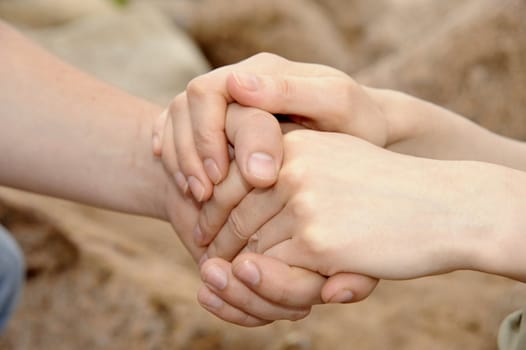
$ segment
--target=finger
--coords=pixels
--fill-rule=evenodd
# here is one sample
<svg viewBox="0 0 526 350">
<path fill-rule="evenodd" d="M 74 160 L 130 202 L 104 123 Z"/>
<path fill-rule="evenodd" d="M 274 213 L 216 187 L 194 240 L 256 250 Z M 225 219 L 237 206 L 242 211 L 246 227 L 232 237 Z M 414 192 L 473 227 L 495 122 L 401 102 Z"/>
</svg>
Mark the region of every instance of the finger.
<svg viewBox="0 0 526 350">
<path fill-rule="evenodd" d="M 163 141 L 166 125 L 168 118 L 168 110 L 164 110 L 161 114 L 155 121 L 153 125 L 152 132 L 152 146 L 153 154 L 159 158 L 162 154 L 162 149 Z"/>
<path fill-rule="evenodd" d="M 195 229 L 195 242 L 199 245 L 204 246 L 209 244 L 219 231 L 226 221 L 232 209 L 251 191 L 252 187 L 246 182 L 241 174 L 236 162 L 232 162 L 226 179 L 214 187 L 214 191 L 210 200 L 203 204 L 199 217 L 199 223 Z"/>
<path fill-rule="evenodd" d="M 368 297 L 376 287 L 378 283 L 378 279 L 377 279 L 362 275 L 350 273 L 338 273 L 328 278 L 328 279 L 322 289 L 321 294 L 322 300 L 326 303 L 351 303 L 360 301 Z"/>
<path fill-rule="evenodd" d="M 385 120 L 376 105 L 362 87 L 347 76 L 309 77 L 290 75 L 270 75 L 235 72 L 230 75 L 227 80 L 227 87 L 231 95 L 238 103 L 248 106 L 256 107 L 269 112 L 299 116 L 295 121 L 308 128 L 326 131 L 344 132 L 367 139 L 375 144 L 384 146 L 386 139 Z"/>
<path fill-rule="evenodd" d="M 285 200 L 281 191 L 277 191 L 275 187 L 267 190 L 262 190 L 256 189 L 249 193 L 230 213 L 226 222 L 208 248 L 207 253 L 208 257 L 220 257 L 229 261 L 236 256 L 239 251 L 245 246 L 249 238 L 266 222 L 278 213 L 283 208 Z"/>
<path fill-rule="evenodd" d="M 256 293 L 262 297 L 279 305 L 286 305 L 292 307 L 300 308 L 322 303 L 321 294 L 321 289 L 326 282 L 326 278 L 317 273 L 302 268 L 290 266 L 279 260 L 263 255 L 251 253 L 238 255 L 232 264 L 232 268 L 234 275 Z"/>
<path fill-rule="evenodd" d="M 282 305 L 276 304 L 259 296 L 237 279 L 232 273 L 231 264 L 221 259 L 210 259 L 201 266 L 201 274 L 203 281 L 212 292 L 228 304 L 234 307 L 258 318 L 268 320 L 275 320 L 279 319 L 296 320 L 303 318 L 310 312 L 310 304 L 306 307 L 291 307 L 287 305 Z"/>
<path fill-rule="evenodd" d="M 209 178 L 212 183 L 217 184 L 221 182 L 227 174 L 229 163 L 227 148 L 227 141 L 225 133 L 225 124 L 227 105 L 231 100 L 224 86 L 224 78 L 217 77 L 213 81 L 206 75 L 194 79 L 189 83 L 186 90 L 188 99 L 189 111 L 196 151 L 200 159 L 202 159 L 204 167 Z M 220 71 L 214 74 L 218 76 L 225 74 Z"/>
<path fill-rule="evenodd" d="M 198 202 L 206 201 L 212 194 L 212 184 L 206 174 L 201 161 L 195 149 L 192 133 L 192 128 L 189 116 L 188 105 L 185 92 L 176 97 L 169 107 L 169 114 L 173 124 L 173 132 L 174 142 L 178 160 L 179 168 L 183 173 L 175 173 L 177 183 L 183 183 L 182 178 L 184 176 L 190 190 Z"/>
<path fill-rule="evenodd" d="M 337 273 L 330 277 L 322 288 L 321 297 L 325 303 L 343 303 L 356 302 L 364 299 L 371 294 L 379 281 L 374 278 L 358 274 L 350 273 Z M 328 269 L 324 267 L 325 261 L 321 261 L 304 250 L 300 249 L 300 245 L 295 242 L 294 239 L 289 239 L 274 246 L 265 252 L 265 256 L 281 261 L 285 264 L 292 266 L 300 266 L 303 268 L 323 274 Z"/>
<path fill-rule="evenodd" d="M 275 183 L 283 157 L 283 152 L 282 135 L 279 123 L 273 115 L 264 111 L 253 108 L 242 107 L 236 104 L 230 104 L 227 112 L 226 131 L 228 139 L 234 147 L 236 160 L 243 175 L 247 182 L 257 188 L 262 188 L 267 187 Z"/>
<path fill-rule="evenodd" d="M 262 225 L 254 234 L 250 236 L 247 245 L 248 249 L 253 252 L 259 253 L 263 253 L 273 246 L 291 238 L 294 231 L 298 229 L 296 221 L 291 215 L 288 215 L 289 209 L 288 211 L 289 206 L 287 206 L 267 222 Z"/>
<path fill-rule="evenodd" d="M 193 240 L 193 230 L 198 221 L 199 213 L 199 205 L 189 194 L 185 194 L 174 187 L 169 193 L 166 209 L 166 213 L 176 232 L 180 239 L 196 261 L 205 253 L 206 249 L 195 244 Z M 162 147 L 166 150 L 162 152 L 163 162 L 164 168 L 170 168 L 174 171 L 178 171 L 177 159 L 175 155 L 175 149 L 173 146 L 173 137 L 171 132 L 167 132 L 165 138 L 165 145 L 170 145 L 170 147 Z M 170 126 L 171 122 L 169 119 L 166 124 Z"/>
<path fill-rule="evenodd" d="M 302 244 L 297 242 L 299 240 L 295 237 L 281 242 L 273 246 L 264 252 L 264 255 L 281 261 L 291 266 L 300 266 L 303 268 L 325 275 L 325 257 L 316 256 L 315 253 L 310 250 L 302 249 Z M 320 260 L 324 258 L 324 262 Z M 330 257 L 326 258 L 330 260 Z"/>
<path fill-rule="evenodd" d="M 216 295 L 207 287 L 203 285 L 198 292 L 197 299 L 201 306 L 219 318 L 225 321 L 242 326 L 249 327 L 255 327 L 265 325 L 273 322 L 257 318 L 232 306 L 225 302 Z"/>
</svg>

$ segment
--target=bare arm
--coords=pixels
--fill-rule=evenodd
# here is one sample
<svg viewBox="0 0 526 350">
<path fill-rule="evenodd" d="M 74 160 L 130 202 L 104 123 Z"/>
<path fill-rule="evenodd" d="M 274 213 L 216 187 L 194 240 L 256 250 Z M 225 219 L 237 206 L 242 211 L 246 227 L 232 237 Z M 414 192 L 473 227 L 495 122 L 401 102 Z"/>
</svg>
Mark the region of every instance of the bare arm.
<svg viewBox="0 0 526 350">
<path fill-rule="evenodd" d="M 388 148 L 396 152 L 430 158 L 448 160 L 472 160 L 488 162 L 526 171 L 526 143 L 511 139 L 494 133 L 453 112 L 433 104 L 399 92 L 387 90 L 373 89 L 367 88 L 369 93 L 382 109 L 391 128 Z"/>
<path fill-rule="evenodd" d="M 2 123 L 0 130 L 0 184 L 86 203 L 126 212 L 147 215 L 161 218 L 165 216 L 163 205 L 166 182 L 163 166 L 150 153 L 151 123 L 160 112 L 160 108 L 145 101 L 131 96 L 98 81 L 65 64 L 37 47 L 7 25 L 0 22 L 0 39 L 2 46 L 0 53 L 0 116 Z"/>
</svg>

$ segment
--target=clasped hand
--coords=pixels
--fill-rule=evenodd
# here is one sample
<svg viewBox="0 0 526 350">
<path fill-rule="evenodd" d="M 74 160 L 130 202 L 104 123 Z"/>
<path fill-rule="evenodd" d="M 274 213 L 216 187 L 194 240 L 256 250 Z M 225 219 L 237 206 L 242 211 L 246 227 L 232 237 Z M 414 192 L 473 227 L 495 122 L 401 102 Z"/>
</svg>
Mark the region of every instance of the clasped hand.
<svg viewBox="0 0 526 350">
<path fill-rule="evenodd" d="M 200 264 L 204 284 L 197 298 L 205 308 L 224 320 L 247 326 L 263 325 L 277 319 L 300 319 L 308 314 L 312 305 L 327 302 L 355 302 L 367 297 L 375 287 L 378 278 L 407 279 L 470 267 L 468 240 L 459 241 L 454 233 L 467 231 L 463 219 L 472 208 L 458 204 L 465 201 L 466 188 L 456 190 L 451 184 L 452 177 L 467 175 L 465 166 L 403 155 L 380 148 L 411 137 L 410 132 L 417 129 L 384 113 L 383 101 L 398 99 L 398 94 L 375 93 L 357 84 L 345 74 L 324 66 L 295 63 L 264 53 L 232 67 L 221 68 L 195 80 L 184 94 L 179 95 L 153 128 L 153 152 L 162 158 L 164 166 L 198 213 L 194 228 L 178 234 Z M 281 125 L 286 133 L 282 136 L 280 125 L 270 112 L 289 115 L 296 125 Z M 236 161 L 229 162 L 227 147 L 232 146 Z M 235 101 L 260 108 L 241 107 Z M 306 127 L 326 131 L 298 130 Z"/>
</svg>

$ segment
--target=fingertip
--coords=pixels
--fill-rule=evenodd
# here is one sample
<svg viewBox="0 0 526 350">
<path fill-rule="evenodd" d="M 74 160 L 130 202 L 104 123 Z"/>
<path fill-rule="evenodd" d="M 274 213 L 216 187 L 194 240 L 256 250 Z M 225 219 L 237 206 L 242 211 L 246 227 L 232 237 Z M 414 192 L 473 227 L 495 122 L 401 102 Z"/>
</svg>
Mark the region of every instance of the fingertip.
<svg viewBox="0 0 526 350">
<path fill-rule="evenodd" d="M 353 303 L 361 301 L 365 299 L 373 292 L 376 287 L 378 280 L 367 276 L 349 273 L 340 273 L 329 278 L 321 290 L 321 297 L 324 303 Z"/>
<path fill-rule="evenodd" d="M 216 161 L 211 158 L 208 158 L 203 161 L 204 168 L 209 178 L 212 182 L 215 185 L 219 184 L 223 179 L 223 175 L 218 166 Z"/>
<path fill-rule="evenodd" d="M 208 179 L 204 180 L 192 175 L 193 176 L 189 176 L 187 180 L 189 189 L 197 202 L 201 203 L 207 200 L 211 197 L 213 189 L 212 185 Z"/>
<path fill-rule="evenodd" d="M 247 161 L 246 167 L 248 174 L 247 178 L 252 179 L 249 181 L 253 186 L 258 188 L 271 186 L 277 180 L 278 168 L 276 160 L 273 156 L 268 153 L 264 152 L 255 152 L 250 154 Z"/>
<path fill-rule="evenodd" d="M 178 171 L 175 175 L 175 181 L 182 193 L 186 195 L 189 186 L 187 181 L 185 177 L 182 173 L 183 172 Z"/>
<path fill-rule="evenodd" d="M 233 263 L 232 271 L 235 277 L 247 285 L 251 287 L 255 287 L 260 283 L 261 279 L 261 273 L 259 269 L 255 263 L 248 259 L 246 259 L 239 262 Z"/>
</svg>

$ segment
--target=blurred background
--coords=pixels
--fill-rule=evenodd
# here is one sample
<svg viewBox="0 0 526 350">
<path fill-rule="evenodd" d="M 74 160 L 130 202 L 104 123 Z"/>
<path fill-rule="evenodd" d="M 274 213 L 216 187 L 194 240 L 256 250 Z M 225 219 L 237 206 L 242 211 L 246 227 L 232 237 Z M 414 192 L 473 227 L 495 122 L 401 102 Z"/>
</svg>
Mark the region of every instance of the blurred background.
<svg viewBox="0 0 526 350">
<path fill-rule="evenodd" d="M 339 68 L 363 84 L 405 91 L 453 110 L 498 133 L 526 141 L 526 1 L 518 0 L 205 0 L 0 0 L 0 16 L 62 59 L 114 85 L 160 104 L 166 104 L 195 76 L 222 65 L 233 63 L 264 50 L 295 60 L 320 63 Z M 199 281 L 194 264 L 168 225 L 154 220 L 117 214 L 69 202 L 0 188 L 0 223 L 13 230 L 27 257 L 27 286 L 16 315 L 0 341 L 0 349 L 234 349 L 297 350 L 320 349 L 495 349 L 499 321 L 526 301 L 526 287 L 514 281 L 473 272 L 461 272 L 406 282 L 383 282 L 369 299 L 356 305 L 315 307 L 311 316 L 300 322 L 279 322 L 255 330 L 225 324 L 202 310 L 194 299 Z"/>
</svg>

